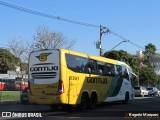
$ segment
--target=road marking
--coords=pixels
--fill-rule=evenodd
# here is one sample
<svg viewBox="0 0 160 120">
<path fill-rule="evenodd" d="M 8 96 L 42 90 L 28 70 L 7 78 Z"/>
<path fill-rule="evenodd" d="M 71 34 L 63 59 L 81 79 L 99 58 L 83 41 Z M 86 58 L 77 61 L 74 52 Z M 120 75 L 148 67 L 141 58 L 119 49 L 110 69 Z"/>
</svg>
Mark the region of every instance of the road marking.
<svg viewBox="0 0 160 120">
<path fill-rule="evenodd" d="M 131 104 L 140 104 L 152 102 L 153 101 L 146 101 L 142 102 L 138 102 L 134 103 L 134 102 Z"/>
<path fill-rule="evenodd" d="M 135 101 L 137 98 L 137 100 L 142 99 L 152 98 L 154 97 L 135 97 Z"/>
</svg>

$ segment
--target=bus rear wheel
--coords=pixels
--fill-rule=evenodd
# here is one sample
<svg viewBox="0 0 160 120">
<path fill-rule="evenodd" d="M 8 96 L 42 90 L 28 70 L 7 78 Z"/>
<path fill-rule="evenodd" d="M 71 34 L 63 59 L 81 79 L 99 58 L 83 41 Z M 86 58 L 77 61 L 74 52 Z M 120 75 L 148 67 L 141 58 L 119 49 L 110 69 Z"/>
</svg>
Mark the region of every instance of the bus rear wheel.
<svg viewBox="0 0 160 120">
<path fill-rule="evenodd" d="M 87 93 L 83 93 L 81 97 L 81 101 L 80 108 L 82 110 L 84 110 L 88 108 L 89 98 L 89 97 Z"/>
<path fill-rule="evenodd" d="M 97 94 L 96 93 L 92 93 L 90 99 L 89 108 L 92 109 L 96 108 L 97 102 Z"/>
<path fill-rule="evenodd" d="M 54 111 L 58 110 L 60 106 L 58 105 L 57 105 L 53 104 L 55 105 L 50 105 L 52 111 Z"/>
</svg>

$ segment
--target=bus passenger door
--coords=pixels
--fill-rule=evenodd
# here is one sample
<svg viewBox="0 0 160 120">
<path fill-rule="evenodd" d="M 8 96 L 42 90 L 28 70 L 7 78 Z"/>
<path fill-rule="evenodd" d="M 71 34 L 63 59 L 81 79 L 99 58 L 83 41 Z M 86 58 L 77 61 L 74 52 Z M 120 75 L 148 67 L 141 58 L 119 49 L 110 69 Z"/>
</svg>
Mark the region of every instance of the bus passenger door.
<svg viewBox="0 0 160 120">
<path fill-rule="evenodd" d="M 75 75 L 71 76 L 73 75 L 69 76 L 69 80 L 68 93 L 68 104 L 76 104 L 77 94 L 77 88 L 78 84 L 77 86 L 79 78 L 77 75 Z"/>
</svg>

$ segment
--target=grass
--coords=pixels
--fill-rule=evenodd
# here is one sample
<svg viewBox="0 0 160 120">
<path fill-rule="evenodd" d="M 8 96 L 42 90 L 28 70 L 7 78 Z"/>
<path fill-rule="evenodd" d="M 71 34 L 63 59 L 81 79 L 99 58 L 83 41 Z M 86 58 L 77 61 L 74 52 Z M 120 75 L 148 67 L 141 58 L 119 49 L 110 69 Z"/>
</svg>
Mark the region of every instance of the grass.
<svg viewBox="0 0 160 120">
<path fill-rule="evenodd" d="M 0 91 L 0 101 L 19 101 L 20 99 L 20 97 L 21 91 Z"/>
</svg>

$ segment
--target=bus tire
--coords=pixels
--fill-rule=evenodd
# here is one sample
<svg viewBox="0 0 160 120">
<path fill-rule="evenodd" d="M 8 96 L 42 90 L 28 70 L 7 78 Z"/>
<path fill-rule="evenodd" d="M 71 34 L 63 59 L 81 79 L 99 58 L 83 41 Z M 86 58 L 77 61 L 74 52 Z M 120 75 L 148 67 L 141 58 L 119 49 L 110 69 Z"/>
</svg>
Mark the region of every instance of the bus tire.
<svg viewBox="0 0 160 120">
<path fill-rule="evenodd" d="M 71 108 L 75 108 L 74 107 L 73 105 L 65 104 L 63 105 L 61 105 L 61 109 L 64 111 L 69 111 L 73 109 Z"/>
<path fill-rule="evenodd" d="M 21 103 L 25 105 L 26 103 L 27 105 L 27 102 L 23 100 L 21 100 Z"/>
<path fill-rule="evenodd" d="M 125 96 L 125 100 L 122 101 L 122 103 L 127 104 L 129 101 L 129 92 L 126 92 Z"/>
<path fill-rule="evenodd" d="M 58 105 L 53 104 L 55 105 L 50 105 L 51 109 L 51 111 L 57 111 L 58 110 L 60 106 Z"/>
<path fill-rule="evenodd" d="M 92 93 L 90 98 L 89 107 L 91 109 L 95 109 L 97 104 L 97 95 L 94 91 L 94 93 Z"/>
<path fill-rule="evenodd" d="M 81 97 L 80 109 L 83 110 L 87 109 L 88 107 L 89 99 L 89 95 L 87 93 L 83 93 Z"/>
</svg>

